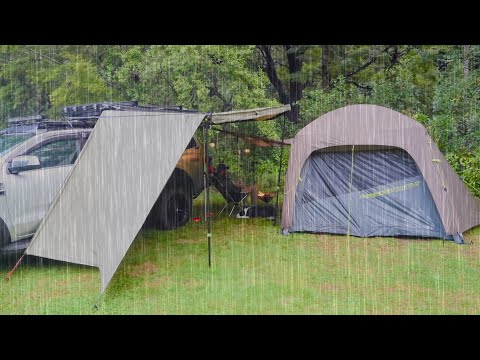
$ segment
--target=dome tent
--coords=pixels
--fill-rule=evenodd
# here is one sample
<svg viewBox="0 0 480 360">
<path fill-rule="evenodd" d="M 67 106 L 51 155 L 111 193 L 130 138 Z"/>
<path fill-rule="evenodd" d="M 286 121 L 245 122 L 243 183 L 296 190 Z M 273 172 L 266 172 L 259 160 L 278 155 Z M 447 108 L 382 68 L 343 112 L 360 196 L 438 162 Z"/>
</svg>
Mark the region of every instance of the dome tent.
<svg viewBox="0 0 480 360">
<path fill-rule="evenodd" d="M 439 151 L 423 126 L 416 121 L 400 113 L 384 107 L 373 105 L 351 105 L 330 112 L 313 121 L 297 133 L 292 143 L 286 182 L 282 221 L 283 234 L 301 231 L 346 234 L 364 237 L 377 236 L 407 236 L 444 238 L 463 243 L 463 232 L 480 224 L 480 203 L 469 191 Z"/>
</svg>

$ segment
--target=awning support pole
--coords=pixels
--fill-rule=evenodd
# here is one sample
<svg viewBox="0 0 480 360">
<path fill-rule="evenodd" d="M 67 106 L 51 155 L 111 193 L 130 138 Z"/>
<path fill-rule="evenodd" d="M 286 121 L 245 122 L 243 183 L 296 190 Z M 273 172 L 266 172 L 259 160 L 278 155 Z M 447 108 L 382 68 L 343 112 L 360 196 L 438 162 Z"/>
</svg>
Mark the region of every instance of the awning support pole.
<svg viewBox="0 0 480 360">
<path fill-rule="evenodd" d="M 205 157 L 204 161 L 206 165 L 205 167 L 206 187 L 205 192 L 206 190 L 206 212 L 205 216 L 207 224 L 207 232 L 208 254 L 208 263 L 209 269 L 211 266 L 211 215 L 210 192 L 209 165 L 208 163 L 209 157 L 209 143 L 208 132 L 210 125 L 209 120 L 211 119 L 207 116 L 204 123 L 205 151 Z"/>
<path fill-rule="evenodd" d="M 282 170 L 283 158 L 284 144 L 285 134 L 286 116 L 284 113 L 283 115 L 282 132 L 282 136 L 281 141 L 282 141 L 280 154 L 279 165 L 279 169 L 277 182 L 276 197 L 276 215 L 274 219 L 274 227 L 277 223 L 277 219 L 279 214 L 279 205 L 280 183 Z"/>
</svg>

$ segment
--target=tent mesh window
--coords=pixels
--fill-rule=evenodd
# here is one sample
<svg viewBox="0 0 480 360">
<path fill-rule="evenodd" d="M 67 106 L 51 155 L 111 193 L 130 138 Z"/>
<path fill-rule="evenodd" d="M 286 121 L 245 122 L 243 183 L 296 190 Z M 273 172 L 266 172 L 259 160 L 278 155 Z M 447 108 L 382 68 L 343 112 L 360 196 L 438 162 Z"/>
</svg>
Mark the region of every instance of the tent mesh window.
<svg viewBox="0 0 480 360">
<path fill-rule="evenodd" d="M 377 150 L 373 149 L 354 151 L 352 186 L 352 191 L 360 191 L 414 177 L 419 175 L 419 171 L 414 160 L 405 151 L 398 149 Z M 332 151 L 316 152 L 308 159 L 301 177 L 304 181 L 305 192 L 302 202 L 336 196 L 350 192 L 350 179 L 352 165 L 351 152 Z M 324 186 L 317 188 L 318 178 L 320 176 Z M 308 191 L 314 189 L 316 191 Z"/>
<path fill-rule="evenodd" d="M 445 232 L 430 192 L 414 160 L 406 151 L 396 148 L 385 148 L 370 146 L 359 146 L 354 148 L 348 146 L 325 149 L 312 153 L 305 163 L 301 173 L 301 180 L 297 188 L 293 231 L 299 231 L 349 234 L 363 237 L 376 236 L 396 236 L 445 237 Z"/>
</svg>

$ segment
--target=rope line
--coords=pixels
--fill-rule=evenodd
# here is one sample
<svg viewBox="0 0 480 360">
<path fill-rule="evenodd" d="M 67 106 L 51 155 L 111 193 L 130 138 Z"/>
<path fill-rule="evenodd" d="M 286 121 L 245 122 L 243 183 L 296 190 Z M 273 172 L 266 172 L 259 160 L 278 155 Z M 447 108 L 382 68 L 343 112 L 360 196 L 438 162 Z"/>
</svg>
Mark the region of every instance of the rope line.
<svg viewBox="0 0 480 360">
<path fill-rule="evenodd" d="M 15 271 L 20 264 L 23 259 L 25 255 L 24 253 L 19 259 L 13 268 L 8 274 L 5 279 L 8 282 Z"/>
<path fill-rule="evenodd" d="M 348 216 L 347 233 L 347 237 L 351 236 L 350 235 L 350 229 L 351 209 L 351 198 L 352 186 L 354 167 L 354 146 L 356 145 L 352 145 L 351 167 L 350 181 L 349 190 L 349 201 Z"/>
</svg>

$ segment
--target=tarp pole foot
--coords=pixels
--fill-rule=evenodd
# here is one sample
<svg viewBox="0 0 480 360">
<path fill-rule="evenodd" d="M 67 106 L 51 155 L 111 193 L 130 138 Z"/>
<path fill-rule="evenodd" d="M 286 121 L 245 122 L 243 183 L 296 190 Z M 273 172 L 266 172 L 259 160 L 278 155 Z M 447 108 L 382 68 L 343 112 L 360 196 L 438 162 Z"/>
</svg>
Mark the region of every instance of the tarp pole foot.
<svg viewBox="0 0 480 360">
<path fill-rule="evenodd" d="M 207 234 L 208 244 L 208 265 L 210 269 L 211 266 L 211 234 L 209 233 Z"/>
<path fill-rule="evenodd" d="M 100 294 L 97 298 L 93 306 L 92 305 L 92 310 L 97 311 L 99 311 L 99 302 L 101 298 L 102 294 Z"/>
</svg>

